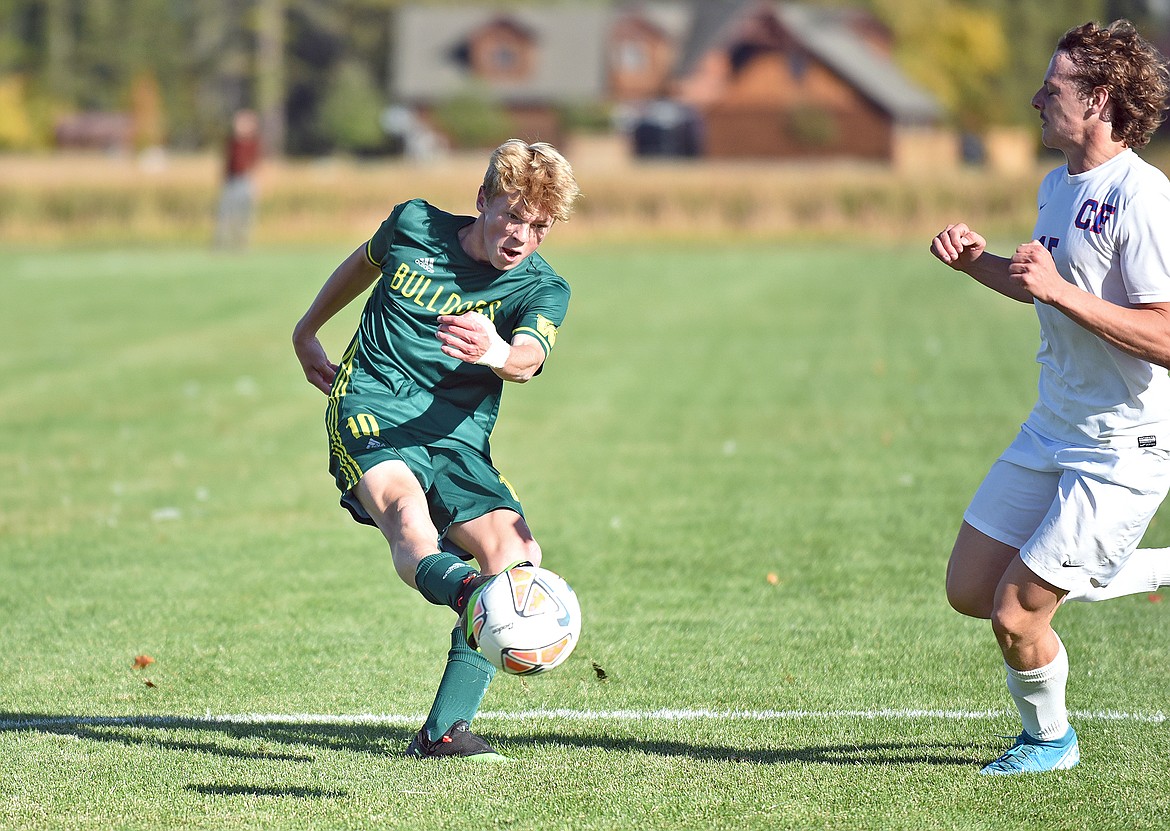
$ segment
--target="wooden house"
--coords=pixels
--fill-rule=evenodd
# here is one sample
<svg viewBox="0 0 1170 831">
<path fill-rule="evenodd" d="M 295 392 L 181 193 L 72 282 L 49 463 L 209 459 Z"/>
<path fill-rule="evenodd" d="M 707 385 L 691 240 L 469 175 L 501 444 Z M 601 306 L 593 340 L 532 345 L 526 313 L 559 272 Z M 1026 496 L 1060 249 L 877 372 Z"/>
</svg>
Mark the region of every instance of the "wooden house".
<svg viewBox="0 0 1170 831">
<path fill-rule="evenodd" d="M 873 160 L 894 160 L 902 138 L 936 128 L 942 113 L 934 100 L 904 77 L 890 59 L 890 34 L 870 16 L 858 11 L 749 0 L 743 3 L 698 3 L 685 49 L 676 68 L 670 98 L 698 112 L 702 122 L 704 155 L 715 158 L 770 158 L 845 157 Z"/>
<path fill-rule="evenodd" d="M 456 96 L 476 96 L 507 114 L 511 134 L 561 143 L 573 108 L 610 108 L 616 129 L 628 134 L 639 152 L 730 158 L 850 158 L 893 162 L 906 153 L 906 145 L 937 129 L 942 112 L 932 98 L 902 75 L 890 57 L 890 33 L 866 12 L 752 0 L 707 0 L 678 2 L 660 1 L 620 5 L 408 6 L 396 10 L 391 80 L 393 98 L 435 129 L 442 129 L 434 114 Z"/>
</svg>

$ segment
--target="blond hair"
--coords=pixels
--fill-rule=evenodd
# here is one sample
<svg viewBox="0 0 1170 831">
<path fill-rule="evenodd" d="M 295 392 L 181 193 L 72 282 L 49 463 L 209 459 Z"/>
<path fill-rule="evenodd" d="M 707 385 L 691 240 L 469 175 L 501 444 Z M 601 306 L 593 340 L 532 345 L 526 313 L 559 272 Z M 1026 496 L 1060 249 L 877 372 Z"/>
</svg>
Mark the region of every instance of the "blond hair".
<svg viewBox="0 0 1170 831">
<path fill-rule="evenodd" d="M 519 139 L 508 139 L 493 152 L 483 182 L 484 196 L 490 199 L 502 193 L 508 194 L 512 205 L 522 204 L 525 209 L 544 214 L 556 220 L 568 221 L 573 205 L 580 192 L 569 162 L 550 144 L 544 142 L 528 143 Z"/>
</svg>

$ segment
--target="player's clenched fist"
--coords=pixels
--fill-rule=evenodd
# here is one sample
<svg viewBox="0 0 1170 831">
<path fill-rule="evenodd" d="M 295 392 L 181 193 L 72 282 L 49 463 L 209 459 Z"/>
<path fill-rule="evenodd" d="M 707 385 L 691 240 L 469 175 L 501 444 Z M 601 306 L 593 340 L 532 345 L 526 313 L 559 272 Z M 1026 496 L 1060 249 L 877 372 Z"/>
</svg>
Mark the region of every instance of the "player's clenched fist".
<svg viewBox="0 0 1170 831">
<path fill-rule="evenodd" d="M 1019 245 L 1010 261 L 1009 272 L 1011 279 L 1039 301 L 1052 304 L 1060 289 L 1069 285 L 1060 275 L 1049 250 L 1041 242 L 1033 241 Z"/>
<path fill-rule="evenodd" d="M 460 315 L 439 315 L 439 325 L 436 335 L 443 345 L 442 352 L 465 361 L 498 369 L 505 365 L 511 348 L 499 335 L 490 319 L 478 311 L 470 311 Z"/>
<path fill-rule="evenodd" d="M 965 223 L 957 223 L 948 225 L 932 239 L 931 253 L 942 262 L 958 270 L 962 270 L 982 254 L 986 246 L 986 240 L 980 235 L 971 230 Z"/>
</svg>

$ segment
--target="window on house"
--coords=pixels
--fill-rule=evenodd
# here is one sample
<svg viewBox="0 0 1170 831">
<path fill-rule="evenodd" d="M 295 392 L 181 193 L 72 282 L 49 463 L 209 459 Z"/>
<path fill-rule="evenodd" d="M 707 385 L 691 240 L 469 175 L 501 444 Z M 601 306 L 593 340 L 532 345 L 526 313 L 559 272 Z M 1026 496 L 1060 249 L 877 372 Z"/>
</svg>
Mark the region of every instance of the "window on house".
<svg viewBox="0 0 1170 831">
<path fill-rule="evenodd" d="M 507 74 L 515 71 L 519 65 L 519 56 L 515 48 L 510 44 L 496 44 L 491 50 L 489 56 L 489 68 L 494 72 Z"/>
<path fill-rule="evenodd" d="M 793 49 L 788 51 L 788 57 L 789 69 L 792 76 L 796 81 L 802 81 L 807 73 L 809 64 L 808 57 L 802 50 L 797 49 Z"/>
<path fill-rule="evenodd" d="M 615 69 L 625 73 L 643 73 L 649 69 L 650 63 L 649 51 L 645 42 L 634 40 L 625 40 L 618 44 L 615 59 Z"/>
</svg>

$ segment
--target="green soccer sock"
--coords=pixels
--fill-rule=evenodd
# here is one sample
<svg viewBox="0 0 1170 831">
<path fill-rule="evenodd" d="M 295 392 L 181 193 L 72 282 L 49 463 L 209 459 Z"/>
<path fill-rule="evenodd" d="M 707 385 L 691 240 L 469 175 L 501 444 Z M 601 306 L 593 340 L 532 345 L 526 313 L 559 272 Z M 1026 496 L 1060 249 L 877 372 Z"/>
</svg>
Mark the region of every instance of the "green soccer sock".
<svg viewBox="0 0 1170 831">
<path fill-rule="evenodd" d="M 495 667 L 469 645 L 462 627 L 456 626 L 452 632 L 451 645 L 445 669 L 434 701 L 424 727 L 428 736 L 432 741 L 445 733 L 456 721 L 464 720 L 470 723 L 476 715 L 481 702 L 496 671 Z"/>
<path fill-rule="evenodd" d="M 456 604 L 466 577 L 478 573 L 457 556 L 444 552 L 439 552 L 423 558 L 416 571 L 415 581 L 419 592 L 431 603 L 436 605 L 447 606 L 458 612 Z"/>
</svg>

